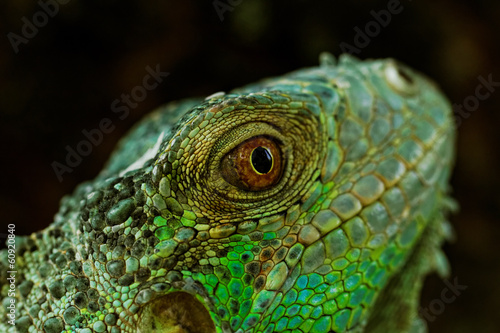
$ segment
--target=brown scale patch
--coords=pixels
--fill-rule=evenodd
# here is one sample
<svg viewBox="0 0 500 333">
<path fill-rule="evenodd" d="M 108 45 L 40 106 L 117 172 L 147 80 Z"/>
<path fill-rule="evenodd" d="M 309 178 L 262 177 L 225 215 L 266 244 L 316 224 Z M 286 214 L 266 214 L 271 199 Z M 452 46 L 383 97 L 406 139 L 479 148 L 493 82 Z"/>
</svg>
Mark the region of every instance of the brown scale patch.
<svg viewBox="0 0 500 333">
<path fill-rule="evenodd" d="M 283 241 L 283 245 L 289 247 L 290 247 L 296 243 L 297 241 L 297 235 L 288 235 Z"/>
<path fill-rule="evenodd" d="M 274 262 L 271 260 L 265 261 L 267 262 L 262 263 L 261 274 L 268 275 L 270 271 L 271 271 L 274 266 Z"/>
<path fill-rule="evenodd" d="M 245 265 L 245 272 L 250 274 L 255 277 L 256 276 L 260 273 L 261 269 L 261 263 L 257 261 L 253 261 Z"/>
<path fill-rule="evenodd" d="M 267 261 L 267 260 L 271 259 L 274 253 L 274 249 L 271 247 L 265 247 L 260 254 L 259 258 L 261 262 Z"/>
<path fill-rule="evenodd" d="M 288 248 L 284 247 L 282 247 L 274 253 L 272 260 L 276 264 L 282 261 L 285 257 L 288 251 Z"/>
<path fill-rule="evenodd" d="M 264 275 L 259 275 L 256 279 L 254 283 L 254 293 L 258 293 L 259 292 L 264 288 L 266 281 L 266 276 Z"/>
</svg>

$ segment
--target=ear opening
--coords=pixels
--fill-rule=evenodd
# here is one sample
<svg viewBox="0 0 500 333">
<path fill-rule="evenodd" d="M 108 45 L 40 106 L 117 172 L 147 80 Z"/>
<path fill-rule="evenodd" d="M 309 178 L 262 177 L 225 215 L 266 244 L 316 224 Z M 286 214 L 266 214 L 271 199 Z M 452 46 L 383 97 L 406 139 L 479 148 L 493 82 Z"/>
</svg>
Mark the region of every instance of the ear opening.
<svg viewBox="0 0 500 333">
<path fill-rule="evenodd" d="M 145 306 L 140 312 L 137 330 L 138 333 L 215 333 L 215 326 L 208 311 L 201 302 L 192 295 L 186 292 L 172 292 L 156 299 Z"/>
</svg>

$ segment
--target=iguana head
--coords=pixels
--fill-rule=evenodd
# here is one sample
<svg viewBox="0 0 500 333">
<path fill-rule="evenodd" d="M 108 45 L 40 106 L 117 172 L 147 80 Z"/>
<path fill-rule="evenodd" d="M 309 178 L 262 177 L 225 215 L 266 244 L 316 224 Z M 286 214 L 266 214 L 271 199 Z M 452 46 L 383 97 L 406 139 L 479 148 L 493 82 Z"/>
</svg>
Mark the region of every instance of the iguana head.
<svg viewBox="0 0 500 333">
<path fill-rule="evenodd" d="M 367 320 L 370 306 L 391 275 L 403 264 L 428 221 L 417 222 L 410 211 L 416 207 L 411 199 L 432 207 L 438 191 L 431 189 L 424 196 L 416 187 L 429 185 L 409 177 L 423 156 L 434 144 L 446 145 L 436 124 L 425 127 L 430 133 L 417 132 L 427 122 L 440 120 L 415 118 L 414 127 L 409 117 L 427 104 L 438 109 L 428 116 L 440 117 L 449 107 L 426 79 L 392 60 L 363 63 L 344 57 L 343 66 L 319 68 L 290 75 L 238 90 L 237 94 L 217 95 L 194 109 L 181 119 L 156 160 L 151 173 L 151 183 L 143 186 L 147 196 L 145 207 L 150 221 L 149 230 L 155 235 L 154 251 L 147 260 L 158 265 L 148 282 L 161 281 L 169 286 L 162 292 L 149 291 L 148 303 L 139 314 L 141 329 L 147 330 L 149 318 L 154 318 L 151 324 L 194 332 L 222 331 L 226 332 L 271 331 L 312 327 L 325 327 L 341 331 Z M 150 315 L 153 308 L 162 309 L 162 315 Z M 414 131 L 405 135 L 396 140 L 396 132 Z M 437 163 L 427 159 L 436 169 Z M 417 141 L 412 135 L 423 136 Z M 402 179 L 413 184 L 401 184 Z"/>
</svg>

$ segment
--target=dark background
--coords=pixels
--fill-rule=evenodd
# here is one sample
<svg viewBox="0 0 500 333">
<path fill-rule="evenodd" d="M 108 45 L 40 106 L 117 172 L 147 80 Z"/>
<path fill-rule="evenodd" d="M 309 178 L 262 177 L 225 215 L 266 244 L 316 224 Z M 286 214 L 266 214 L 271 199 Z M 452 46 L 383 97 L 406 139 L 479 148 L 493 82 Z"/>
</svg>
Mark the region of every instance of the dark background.
<svg viewBox="0 0 500 333">
<path fill-rule="evenodd" d="M 30 21 L 41 8 L 35 1 L 5 0 L 0 3 L 0 132 L 1 152 L 0 233 L 5 233 L 9 223 L 15 223 L 18 236 L 47 227 L 58 208 L 60 197 L 70 193 L 78 183 L 96 176 L 119 138 L 139 119 L 149 111 L 165 102 L 192 96 L 206 96 L 220 90 L 227 90 L 269 76 L 279 75 L 301 67 L 317 65 L 320 51 L 328 51 L 339 56 L 342 42 L 354 45 L 355 27 L 364 30 L 367 23 L 374 19 L 370 11 L 386 9 L 389 1 L 308 1 L 222 0 L 227 10 L 219 15 L 211 1 L 122 1 L 72 0 L 60 6 L 59 11 L 15 52 L 8 38 L 9 31 L 22 37 L 23 17 Z M 456 232 L 456 241 L 444 246 L 453 268 L 451 278 L 468 287 L 429 324 L 430 332 L 498 332 L 500 309 L 500 233 L 499 216 L 500 194 L 498 140 L 500 92 L 500 86 L 467 118 L 463 118 L 459 127 L 457 161 L 452 183 L 454 196 L 460 204 L 461 210 L 450 218 Z M 359 58 L 394 57 L 434 78 L 453 103 L 460 104 L 470 95 L 474 95 L 479 76 L 486 78 L 491 74 L 494 81 L 500 81 L 499 1 L 445 1 L 401 0 L 402 12 L 391 16 L 391 22 L 360 49 Z M 74 148 L 84 137 L 81 131 L 97 128 L 102 118 L 110 118 L 116 127 L 71 173 L 65 173 L 60 183 L 51 166 L 54 161 L 64 162 L 67 145 Z M 157 64 L 170 75 L 121 121 L 111 110 L 111 102 L 141 83 L 148 65 L 154 68 Z M 445 285 L 436 275 L 426 281 L 422 304 L 427 307 L 434 299 L 440 299 Z"/>
</svg>

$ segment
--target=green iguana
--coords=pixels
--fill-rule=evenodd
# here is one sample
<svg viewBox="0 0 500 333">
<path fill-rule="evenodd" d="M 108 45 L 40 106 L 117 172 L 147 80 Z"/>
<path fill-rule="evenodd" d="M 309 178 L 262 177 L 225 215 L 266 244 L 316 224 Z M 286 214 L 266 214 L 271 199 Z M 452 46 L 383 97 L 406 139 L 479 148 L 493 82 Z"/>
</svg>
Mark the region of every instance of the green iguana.
<svg viewBox="0 0 500 333">
<path fill-rule="evenodd" d="M 337 63 L 332 56 L 324 54 L 319 67 L 307 68 L 203 99 L 193 99 L 170 103 L 147 116 L 121 141 L 104 170 L 94 180 L 80 184 L 72 195 L 64 197 L 54 222 L 46 229 L 28 236 L 16 236 L 15 269 L 10 269 L 7 250 L 0 253 L 1 299 L 0 332 L 123 332 L 426 332 L 426 324 L 416 315 L 424 276 L 433 270 L 445 274 L 448 267 L 439 247 L 451 232 L 444 216 L 453 205 L 447 195 L 454 153 L 455 130 L 450 104 L 431 80 L 392 59 L 362 61 L 344 54 Z M 10 288 L 9 271 L 16 271 L 14 289 Z M 10 316 L 9 306 L 14 300 L 16 312 Z"/>
</svg>

